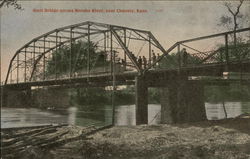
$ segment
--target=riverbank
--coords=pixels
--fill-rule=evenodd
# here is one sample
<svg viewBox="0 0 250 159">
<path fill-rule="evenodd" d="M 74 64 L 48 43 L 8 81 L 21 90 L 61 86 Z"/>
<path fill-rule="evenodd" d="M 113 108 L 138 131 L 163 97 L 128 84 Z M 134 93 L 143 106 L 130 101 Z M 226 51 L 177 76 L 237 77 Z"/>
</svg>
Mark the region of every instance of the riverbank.
<svg viewBox="0 0 250 159">
<path fill-rule="evenodd" d="M 37 158 L 66 159 L 71 158 L 104 159 L 129 159 L 160 159 L 164 158 L 175 159 L 196 159 L 200 158 L 211 159 L 217 158 L 222 159 L 250 159 L 250 116 L 245 116 L 241 118 L 229 119 L 217 121 L 208 121 L 195 123 L 167 125 L 163 124 L 159 125 L 123 126 L 118 126 L 103 130 L 71 142 L 65 143 L 64 145 L 43 149 L 38 146 L 26 148 L 22 154 L 18 154 L 20 158 Z M 76 134 L 82 133 L 85 128 L 71 126 L 71 127 L 58 128 L 59 134 L 66 130 L 70 132 L 73 136 L 77 136 Z"/>
<path fill-rule="evenodd" d="M 175 159 L 196 159 L 200 158 L 213 159 L 246 159 L 250 158 L 250 119 L 230 119 L 219 121 L 204 122 L 189 124 L 165 125 L 140 126 L 128 127 L 116 127 L 109 129 L 103 131 L 91 136 L 91 139 L 83 143 L 80 149 L 85 158 L 110 158 L 125 159 L 129 158 L 136 159 L 160 159 L 164 158 Z"/>
</svg>

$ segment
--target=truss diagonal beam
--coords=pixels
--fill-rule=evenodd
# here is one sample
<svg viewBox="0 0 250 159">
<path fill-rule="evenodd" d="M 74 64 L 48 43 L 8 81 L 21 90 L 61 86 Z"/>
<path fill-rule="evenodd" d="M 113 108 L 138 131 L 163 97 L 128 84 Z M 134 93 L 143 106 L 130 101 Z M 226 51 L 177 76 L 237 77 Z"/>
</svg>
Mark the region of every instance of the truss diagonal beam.
<svg viewBox="0 0 250 159">
<path fill-rule="evenodd" d="M 68 43 L 72 40 L 68 39 L 70 40 L 67 40 L 63 42 L 62 42 L 57 45 L 53 47 L 52 47 L 46 51 L 41 54 L 42 55 L 38 57 L 36 61 L 30 77 L 30 82 L 32 78 L 35 70 L 36 68 L 37 63 L 38 63 L 43 56 L 50 51 L 65 44 L 66 43 Z M 71 39 L 74 40 L 85 37 L 89 34 L 83 34 L 85 35 L 78 36 L 74 38 Z M 91 35 L 98 34 L 101 32 L 93 32 L 88 35 Z"/>
<path fill-rule="evenodd" d="M 121 46 L 127 55 L 135 66 L 138 71 L 141 72 L 141 70 L 138 63 L 137 62 L 135 58 L 134 60 L 134 57 L 131 52 L 130 50 L 129 52 L 129 50 L 126 46 L 125 44 L 121 39 L 115 30 L 114 31 L 112 27 L 111 30 L 111 31 L 117 40 L 118 42 Z"/>
<path fill-rule="evenodd" d="M 156 47 L 160 49 L 161 50 L 163 54 L 168 54 L 168 53 L 161 45 L 151 32 L 149 32 L 150 37 L 156 45 Z"/>
<path fill-rule="evenodd" d="M 162 56 L 159 57 L 154 63 L 144 70 L 145 73 L 147 71 L 154 66 L 160 61 L 161 61 L 163 57 L 167 55 L 175 48 L 176 48 L 177 45 L 179 45 L 179 42 L 176 42 L 175 44 L 171 46 L 168 50 L 164 51 Z"/>
</svg>

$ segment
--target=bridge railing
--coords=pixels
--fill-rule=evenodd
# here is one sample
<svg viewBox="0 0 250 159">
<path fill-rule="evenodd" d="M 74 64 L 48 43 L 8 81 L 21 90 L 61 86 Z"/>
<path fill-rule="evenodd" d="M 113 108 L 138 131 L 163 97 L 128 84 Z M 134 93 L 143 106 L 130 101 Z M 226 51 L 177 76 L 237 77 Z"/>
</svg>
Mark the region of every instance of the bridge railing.
<svg viewBox="0 0 250 159">
<path fill-rule="evenodd" d="M 166 50 L 164 54 L 154 62 L 152 66 L 145 70 L 146 71 L 150 69 L 180 69 L 188 67 L 195 67 L 204 65 L 221 64 L 228 64 L 236 62 L 242 62 L 250 60 L 250 28 L 243 28 L 245 29 L 240 29 L 234 32 L 234 31 L 227 32 L 200 37 L 192 39 L 185 40 L 177 42 L 167 50 Z"/>
<path fill-rule="evenodd" d="M 56 75 L 54 74 L 46 75 L 44 79 L 43 74 L 44 73 L 38 74 L 35 76 L 33 76 L 33 78 L 31 81 L 31 82 L 34 81 L 59 80 L 64 79 L 77 78 L 81 78 L 90 76 L 95 75 L 110 74 L 111 76 L 111 66 L 107 65 L 107 66 L 96 67 L 91 69 L 89 73 L 88 72 L 87 68 L 76 71 L 74 71 L 69 77 L 69 73 L 65 72 L 63 73 L 59 73 Z M 126 65 L 126 67 L 120 63 L 116 63 L 115 66 L 115 73 L 118 74 L 125 73 L 123 72 L 133 71 L 133 69 L 129 67 L 131 66 Z M 12 80 L 12 83 L 15 83 L 15 80 Z"/>
</svg>

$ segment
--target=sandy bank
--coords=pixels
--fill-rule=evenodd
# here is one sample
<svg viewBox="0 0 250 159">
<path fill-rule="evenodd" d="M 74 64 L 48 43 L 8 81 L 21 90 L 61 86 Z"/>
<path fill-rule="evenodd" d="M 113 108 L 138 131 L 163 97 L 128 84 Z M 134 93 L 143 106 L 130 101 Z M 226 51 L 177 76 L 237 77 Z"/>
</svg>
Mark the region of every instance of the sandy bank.
<svg viewBox="0 0 250 159">
<path fill-rule="evenodd" d="M 210 121 L 188 124 L 164 125 L 155 125 L 149 126 L 145 125 L 137 126 L 132 126 L 114 127 L 97 132 L 84 138 L 79 138 L 78 140 L 70 142 L 60 146 L 43 149 L 38 146 L 30 147 L 25 150 L 25 153 L 19 154 L 20 158 L 66 158 L 73 158 L 94 159 L 98 158 L 117 159 L 169 159 L 196 159 L 200 158 L 211 159 L 250 159 L 250 119 L 230 119 L 218 121 Z M 69 130 L 75 137 L 74 133 L 82 133 L 84 128 L 75 127 L 68 128 L 58 128 L 58 131 L 65 129 Z"/>
</svg>

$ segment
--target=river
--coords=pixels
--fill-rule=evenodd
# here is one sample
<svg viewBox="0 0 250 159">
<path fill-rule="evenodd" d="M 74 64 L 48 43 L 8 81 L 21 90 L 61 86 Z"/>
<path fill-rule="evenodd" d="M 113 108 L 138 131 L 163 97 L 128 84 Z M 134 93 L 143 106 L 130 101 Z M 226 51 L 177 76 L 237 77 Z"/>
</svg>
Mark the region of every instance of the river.
<svg viewBox="0 0 250 159">
<path fill-rule="evenodd" d="M 100 108 L 96 110 L 81 110 L 76 107 L 71 107 L 67 109 L 61 110 L 43 110 L 35 108 L 1 108 L 1 128 L 16 127 L 31 126 L 38 125 L 51 124 L 66 123 L 75 125 L 82 126 L 94 125 L 99 126 L 111 124 L 112 120 L 112 106 L 105 106 L 104 108 Z M 115 125 L 135 125 L 135 105 L 122 105 L 120 106 L 116 106 L 115 113 Z M 225 102 L 225 105 L 228 118 L 237 116 L 243 113 L 250 113 L 250 102 Z M 225 118 L 225 113 L 221 103 L 205 103 L 207 119 L 212 120 L 216 120 Z M 156 124 L 160 123 L 161 119 L 160 114 L 161 107 L 157 104 L 149 104 L 148 111 L 148 118 L 149 124 Z"/>
</svg>

